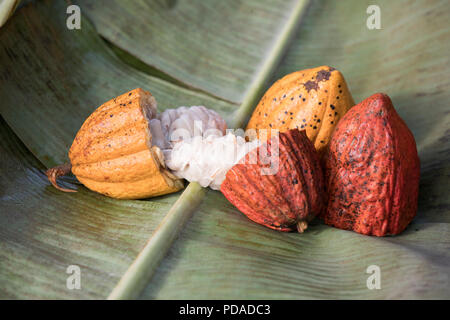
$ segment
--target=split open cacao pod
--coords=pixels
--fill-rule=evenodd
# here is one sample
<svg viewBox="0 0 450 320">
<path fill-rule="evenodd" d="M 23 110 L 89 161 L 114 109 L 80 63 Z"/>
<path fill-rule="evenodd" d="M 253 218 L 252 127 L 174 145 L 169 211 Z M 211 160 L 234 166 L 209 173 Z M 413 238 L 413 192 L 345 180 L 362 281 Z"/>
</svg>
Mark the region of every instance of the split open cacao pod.
<svg viewBox="0 0 450 320">
<path fill-rule="evenodd" d="M 327 66 L 322 66 L 316 68 L 299 71 L 289 74 L 275 82 L 267 91 L 258 104 L 248 124 L 247 129 L 272 129 L 276 129 L 282 132 L 292 129 L 306 130 L 307 135 L 321 155 L 329 142 L 332 132 L 339 121 L 350 108 L 355 104 L 343 75 L 338 70 Z"/>
<path fill-rule="evenodd" d="M 384 94 L 374 94 L 349 110 L 339 123 L 333 134 L 325 157 L 326 167 L 326 184 L 329 197 L 327 209 L 322 217 L 327 224 L 343 229 L 355 231 L 362 234 L 380 236 L 397 234 L 403 231 L 416 215 L 418 198 L 420 166 L 415 140 L 413 135 L 405 123 L 396 112 L 389 97 Z"/>
<path fill-rule="evenodd" d="M 324 179 L 317 152 L 305 132 L 294 129 L 279 134 L 279 139 L 274 135 L 259 147 L 254 149 L 228 171 L 225 179 L 221 186 L 221 191 L 229 201 L 250 219 L 264 226 L 281 231 L 290 231 L 297 230 L 301 233 L 306 229 L 308 222 L 321 212 L 325 204 Z M 278 155 L 274 154 L 277 147 L 273 148 L 274 144 L 278 144 Z M 274 165 L 273 161 L 279 161 Z"/>
<path fill-rule="evenodd" d="M 150 197 L 175 192 L 183 188 L 182 180 L 175 177 L 165 166 L 164 157 L 160 149 L 152 143 L 152 136 L 149 126 L 149 120 L 156 116 L 156 102 L 153 96 L 148 92 L 138 88 L 117 97 L 103 104 L 88 117 L 77 134 L 69 151 L 70 164 L 54 168 L 47 171 L 47 175 L 54 186 L 65 191 L 72 191 L 58 187 L 56 178 L 71 171 L 85 186 L 92 190 L 114 198 L 135 199 Z"/>
</svg>

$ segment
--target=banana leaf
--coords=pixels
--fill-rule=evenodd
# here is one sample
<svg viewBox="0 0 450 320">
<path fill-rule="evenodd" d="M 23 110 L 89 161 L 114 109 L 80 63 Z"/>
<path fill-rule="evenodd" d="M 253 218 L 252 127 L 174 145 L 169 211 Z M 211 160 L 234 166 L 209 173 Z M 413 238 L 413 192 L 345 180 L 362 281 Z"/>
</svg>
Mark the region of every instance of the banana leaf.
<svg viewBox="0 0 450 320">
<path fill-rule="evenodd" d="M 81 0 L 72 2 L 81 8 L 82 22 L 80 31 L 66 29 L 68 2 L 45 0 L 29 2 L 20 7 L 0 30 L 0 123 L 2 160 L 0 166 L 0 298 L 102 299 L 108 298 L 173 299 L 358 299 L 450 298 L 449 158 L 450 44 L 450 6 L 447 1 L 378 1 L 381 12 L 381 30 L 369 30 L 366 26 L 368 1 L 219 1 Z M 329 227 L 317 219 L 304 234 L 276 232 L 253 223 L 240 213 L 217 191 L 206 190 L 193 183 L 177 194 L 143 200 L 114 200 L 92 192 L 77 184 L 76 194 L 65 194 L 50 187 L 43 172 L 48 167 L 67 160 L 67 150 L 84 119 L 102 102 L 138 86 L 155 94 L 160 110 L 181 105 L 202 104 L 221 113 L 232 127 L 242 127 L 262 93 L 273 81 L 290 72 L 320 65 L 330 65 L 342 71 L 357 102 L 376 92 L 386 92 L 415 135 L 421 160 L 421 178 L 418 214 L 406 231 L 395 237 L 375 238 Z M 66 286 L 68 265 L 78 265 L 81 270 L 81 290 L 69 290 Z M 381 289 L 368 290 L 366 269 L 375 264 L 381 269 Z M 73 186 L 78 182 L 70 177 L 64 179 L 63 186 Z"/>
</svg>

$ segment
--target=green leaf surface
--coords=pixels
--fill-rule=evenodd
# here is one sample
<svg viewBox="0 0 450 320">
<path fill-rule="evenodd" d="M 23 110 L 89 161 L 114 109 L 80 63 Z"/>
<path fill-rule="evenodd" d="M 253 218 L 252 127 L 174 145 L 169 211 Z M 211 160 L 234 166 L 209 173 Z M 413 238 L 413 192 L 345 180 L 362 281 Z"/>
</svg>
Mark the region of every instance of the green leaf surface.
<svg viewBox="0 0 450 320">
<path fill-rule="evenodd" d="M 366 25 L 368 1 L 313 1 L 305 11 L 305 1 L 119 1 L 77 0 L 83 15 L 81 30 L 68 30 L 65 24 L 67 2 L 44 0 L 21 7 L 0 31 L 0 111 L 5 121 L 0 122 L 2 160 L 0 167 L 0 298 L 118 298 L 138 296 L 142 299 L 252 299 L 355 298 L 359 299 L 450 298 L 449 132 L 450 70 L 450 4 L 446 1 L 380 1 L 382 30 L 368 30 Z M 382 238 L 370 237 L 329 227 L 316 220 L 304 234 L 276 232 L 253 223 L 235 209 L 219 192 L 209 191 L 191 217 L 193 209 L 206 193 L 193 183 L 186 192 L 143 201 L 118 201 L 96 194 L 80 186 L 78 194 L 64 194 L 50 187 L 43 172 L 43 168 L 66 160 L 66 154 L 76 132 L 86 117 L 102 102 L 138 86 L 155 94 L 160 109 L 182 105 L 203 104 L 220 112 L 231 126 L 242 123 L 256 103 L 262 88 L 287 73 L 320 65 L 332 65 L 343 73 L 357 102 L 376 92 L 384 92 L 390 95 L 396 108 L 415 135 L 421 161 L 421 179 L 418 214 L 406 231 L 399 236 Z M 82 269 L 82 290 L 68 290 L 66 268 L 74 263 Z M 370 264 L 381 267 L 381 290 L 369 290 L 366 285 Z M 64 184 L 74 183 L 74 179 L 66 178 Z"/>
<path fill-rule="evenodd" d="M 64 194 L 51 188 L 44 173 L 29 175 L 26 170 L 23 179 L 10 179 L 21 172 L 8 171 L 8 167 L 34 166 L 28 162 L 30 155 L 8 159 L 9 154 L 4 154 L 5 159 L 1 182 L 4 190 L 1 202 L 1 228 L 7 233 L 0 240 L 5 246 L 4 255 L 10 259 L 0 260 L 1 296 L 33 298 L 106 298 L 127 268 L 142 249 L 151 234 L 177 199 L 180 193 L 144 201 L 122 201 L 110 199 L 91 192 L 79 185 L 79 194 Z M 66 3 L 58 1 L 43 1 L 25 6 L 0 31 L 0 111 L 5 120 L 41 163 L 49 167 L 67 160 L 67 152 L 77 131 L 88 115 L 103 102 L 135 87 L 140 87 L 150 90 L 156 97 L 160 110 L 181 105 L 196 105 L 203 104 L 218 111 L 226 118 L 237 106 L 180 87 L 137 71 L 121 62 L 97 35 L 89 22 L 85 20 L 80 31 L 70 31 L 65 27 Z M 44 254 L 35 261 L 28 256 L 40 254 L 33 252 L 33 232 L 41 235 L 43 251 L 53 255 L 53 246 L 45 241 L 66 242 L 66 247 L 59 254 L 63 256 L 57 270 L 53 269 L 45 270 L 54 261 Z M 65 268 L 70 264 L 76 264 L 86 271 L 86 291 L 67 291 Z M 101 239 L 103 231 L 119 238 L 105 241 L 124 257 L 120 264 L 112 250 L 102 243 L 95 251 L 96 242 L 89 243 L 82 228 L 88 228 L 90 221 L 86 216 L 103 226 L 90 231 Z M 41 231 L 39 224 L 27 237 L 22 235 L 21 224 L 28 224 L 33 217 L 46 225 L 47 232 Z M 104 272 L 112 275 L 106 277 L 99 273 L 106 263 L 113 263 Z M 66 219 L 65 227 L 51 221 Z M 130 238 L 116 236 L 118 232 L 127 234 Z M 93 259 L 88 261 L 81 256 L 85 253 Z M 110 255 L 111 260 L 105 262 L 100 260 Z M 123 217 L 130 216 L 128 221 L 120 221 Z M 18 248 L 9 247 L 10 243 L 15 243 Z M 90 282 L 95 276 L 98 282 Z M 66 178 L 66 183 L 75 181 Z M 10 224 L 13 217 L 17 222 Z M 74 246 L 71 251 L 70 240 Z M 43 189 L 49 194 L 43 195 Z"/>
<path fill-rule="evenodd" d="M 137 71 L 120 61 L 96 33 L 88 21 L 83 19 L 81 30 L 69 30 L 66 26 L 66 2 L 41 1 L 24 7 L 18 12 L 16 17 L 1 29 L 0 74 L 0 111 L 7 122 L 38 159 L 48 166 L 53 166 L 67 160 L 67 153 L 76 133 L 90 113 L 104 102 L 130 90 L 139 87 L 150 91 L 157 100 L 159 110 L 177 107 L 181 105 L 205 105 L 218 111 L 225 117 L 237 108 L 237 106 L 180 87 Z"/>
<path fill-rule="evenodd" d="M 447 1 L 433 1 L 426 6 L 424 2 L 404 1 L 390 1 L 380 2 L 382 13 L 382 30 L 367 30 L 365 9 L 372 3 L 368 1 L 317 1 L 312 3 L 284 59 L 273 77 L 273 81 L 290 72 L 322 65 L 331 65 L 342 71 L 357 102 L 377 92 L 386 92 L 391 96 L 394 104 L 415 135 L 422 166 L 419 206 L 417 217 L 404 233 L 398 236 L 382 238 L 369 237 L 329 227 L 317 222 L 304 234 L 282 234 L 253 224 L 229 204 L 219 192 L 209 192 L 207 198 L 170 251 L 152 281 L 143 292 L 141 298 L 180 299 L 194 298 L 255 299 L 411 299 L 450 298 L 450 235 L 449 196 L 450 153 L 449 134 L 450 68 L 448 52 L 450 52 L 450 28 L 447 22 L 450 18 L 450 8 Z M 365 284 L 369 274 L 365 271 L 370 264 L 381 267 L 382 290 L 369 290 Z"/>
<path fill-rule="evenodd" d="M 205 91 L 211 94 L 236 103 L 242 102 L 267 55 L 282 29 L 284 22 L 289 19 L 290 14 L 301 1 L 285 0 L 262 0 L 232 1 L 212 0 L 180 1 L 176 0 L 162 1 L 137 0 L 133 1 L 111 0 L 76 0 L 82 11 L 88 15 L 102 36 L 117 46 L 148 64 L 191 87 Z"/>
<path fill-rule="evenodd" d="M 450 158 L 450 115 L 449 111 L 450 91 L 450 39 L 450 5 L 448 1 L 380 1 L 381 16 L 381 30 L 367 30 L 365 9 L 373 2 L 369 1 L 317 1 L 311 5 L 297 37 L 293 42 L 283 62 L 277 70 L 274 79 L 293 71 L 319 65 L 331 65 L 342 71 L 357 103 L 377 92 L 387 93 L 391 98 L 396 109 L 414 134 L 421 162 L 421 181 L 418 218 L 426 214 L 435 221 L 449 222 Z"/>
<path fill-rule="evenodd" d="M 422 213 L 422 219 L 416 219 L 400 236 L 380 238 L 364 236 L 353 232 L 332 228 L 317 221 L 303 234 L 293 233 L 282 233 L 257 225 L 238 212 L 219 192 L 210 191 L 206 198 L 171 249 L 150 283 L 143 292 L 140 299 L 371 299 L 406 299 L 449 298 L 450 254 L 450 228 L 448 222 L 430 222 Z M 369 265 L 378 265 L 381 270 L 381 290 L 369 290 L 365 284 L 369 275 L 365 272 Z"/>
<path fill-rule="evenodd" d="M 141 250 L 145 243 L 176 199 L 178 194 L 161 197 L 156 201 L 116 201 L 82 188 L 76 193 L 63 193 L 50 186 L 44 172 L 44 167 L 26 148 L 4 122 L 0 120 L 0 152 L 1 156 L 0 169 L 0 298 L 7 299 L 99 299 L 106 297 Z M 81 290 L 67 290 L 66 281 L 70 275 L 65 272 L 70 265 L 78 265 L 81 270 Z"/>
</svg>

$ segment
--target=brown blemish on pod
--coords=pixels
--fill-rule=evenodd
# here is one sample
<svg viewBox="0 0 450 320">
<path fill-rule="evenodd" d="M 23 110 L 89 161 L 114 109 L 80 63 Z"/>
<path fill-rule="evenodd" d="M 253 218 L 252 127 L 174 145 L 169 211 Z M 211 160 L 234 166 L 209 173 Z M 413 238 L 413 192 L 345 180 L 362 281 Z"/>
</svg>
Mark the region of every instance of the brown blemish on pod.
<svg viewBox="0 0 450 320">
<path fill-rule="evenodd" d="M 329 109 L 338 111 L 342 115 L 355 104 L 341 73 L 333 68 L 324 66 L 317 68 L 300 71 L 289 74 L 275 82 L 267 91 L 256 108 L 248 124 L 246 129 L 277 129 L 282 132 L 294 128 L 306 128 L 306 134 L 321 154 L 325 150 L 338 119 L 332 116 Z M 332 121 L 322 121 L 330 115 Z M 263 103 L 267 100 L 271 101 L 270 105 Z M 320 121 L 313 121 L 315 115 Z M 280 100 L 276 98 L 281 96 L 286 98 Z M 260 116 L 259 112 L 264 113 L 264 117 Z M 314 129 L 312 122 L 316 124 Z"/>
</svg>

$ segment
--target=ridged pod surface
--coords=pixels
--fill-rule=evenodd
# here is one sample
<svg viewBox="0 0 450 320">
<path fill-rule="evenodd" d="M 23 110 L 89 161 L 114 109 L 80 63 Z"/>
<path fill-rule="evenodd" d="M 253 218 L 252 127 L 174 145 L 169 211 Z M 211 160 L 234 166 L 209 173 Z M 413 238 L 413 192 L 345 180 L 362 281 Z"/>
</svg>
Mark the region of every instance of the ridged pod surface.
<svg viewBox="0 0 450 320">
<path fill-rule="evenodd" d="M 183 188 L 183 183 L 166 169 L 162 152 L 157 146 L 152 146 L 152 138 L 148 121 L 156 116 L 156 101 L 150 93 L 139 88 L 119 96 L 103 104 L 88 117 L 78 132 L 69 152 L 69 156 L 73 173 L 81 183 L 90 189 L 114 198 L 137 199 L 166 194 L 177 191 Z"/>
<path fill-rule="evenodd" d="M 395 110 L 389 97 L 384 94 L 374 94 L 354 107 L 345 115 L 336 128 L 331 140 L 325 157 L 326 167 L 326 184 L 329 197 L 327 209 L 323 216 L 325 223 L 343 229 L 355 231 L 362 234 L 380 236 L 401 233 L 416 215 L 418 198 L 420 166 L 415 140 L 411 132 Z"/>
<path fill-rule="evenodd" d="M 338 122 L 350 108 L 355 104 L 343 76 L 338 70 L 327 66 L 322 66 L 316 68 L 299 71 L 289 74 L 275 82 L 264 95 L 258 104 L 248 124 L 246 129 L 277 129 L 282 132 L 292 129 L 306 130 L 306 134 L 320 154 L 325 150 L 334 129 Z"/>
<path fill-rule="evenodd" d="M 250 219 L 269 228 L 281 231 L 291 231 L 296 230 L 303 232 L 309 221 L 322 211 L 325 204 L 325 199 L 323 173 L 319 163 L 318 155 L 311 142 L 307 137 L 304 130 L 300 131 L 296 129 L 279 134 L 279 147 L 278 168 L 273 174 L 263 174 L 262 169 L 270 168 L 269 159 L 273 154 L 272 144 L 277 143 L 276 136 L 272 136 L 269 140 L 250 152 L 237 164 L 228 171 L 225 179 L 221 186 L 221 191 L 229 201 Z"/>
</svg>

